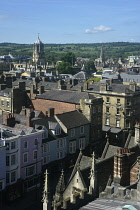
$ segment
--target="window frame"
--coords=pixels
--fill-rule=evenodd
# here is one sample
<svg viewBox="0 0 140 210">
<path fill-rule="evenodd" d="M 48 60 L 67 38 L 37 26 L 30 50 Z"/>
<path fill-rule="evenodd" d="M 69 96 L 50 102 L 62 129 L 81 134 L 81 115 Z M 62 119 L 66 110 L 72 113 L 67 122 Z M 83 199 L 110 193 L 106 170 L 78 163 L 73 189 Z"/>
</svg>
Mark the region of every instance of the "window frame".
<svg viewBox="0 0 140 210">
<path fill-rule="evenodd" d="M 72 128 L 70 131 L 71 137 L 74 137 L 75 135 L 75 128 Z"/>
<path fill-rule="evenodd" d="M 23 154 L 23 162 L 26 163 L 28 162 L 28 152 L 27 152 Z M 27 155 L 26 162 L 25 159 L 25 155 Z"/>
<path fill-rule="evenodd" d="M 110 119 L 108 118 L 106 118 L 105 125 L 110 125 Z"/>
<path fill-rule="evenodd" d="M 79 138 L 79 149 L 84 150 L 85 148 L 85 144 L 86 140 L 85 142 L 85 137 L 81 137 L 83 138 Z"/>
</svg>

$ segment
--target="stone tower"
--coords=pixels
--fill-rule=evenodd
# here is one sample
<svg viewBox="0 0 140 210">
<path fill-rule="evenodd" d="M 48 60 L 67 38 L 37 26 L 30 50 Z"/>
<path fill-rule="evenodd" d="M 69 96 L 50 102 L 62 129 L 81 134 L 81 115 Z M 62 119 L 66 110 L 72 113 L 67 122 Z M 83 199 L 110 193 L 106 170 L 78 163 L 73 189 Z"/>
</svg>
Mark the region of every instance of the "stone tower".
<svg viewBox="0 0 140 210">
<path fill-rule="evenodd" d="M 100 64 L 103 68 L 104 66 L 104 58 L 103 45 L 101 46 L 100 59 L 99 57 L 100 61 Z"/>
<path fill-rule="evenodd" d="M 34 44 L 33 49 L 33 62 L 37 65 L 45 65 L 45 56 L 44 49 L 44 45 L 41 41 L 39 37 L 39 36 L 38 34 L 38 38 Z"/>
</svg>

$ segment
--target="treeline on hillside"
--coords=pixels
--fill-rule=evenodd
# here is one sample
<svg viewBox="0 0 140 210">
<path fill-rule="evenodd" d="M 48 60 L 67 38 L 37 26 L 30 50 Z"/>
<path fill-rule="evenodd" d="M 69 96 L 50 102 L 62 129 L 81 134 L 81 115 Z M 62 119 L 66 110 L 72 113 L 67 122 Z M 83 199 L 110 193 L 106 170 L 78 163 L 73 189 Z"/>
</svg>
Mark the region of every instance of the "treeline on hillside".
<svg viewBox="0 0 140 210">
<path fill-rule="evenodd" d="M 67 52 L 73 52 L 77 58 L 78 57 L 91 58 L 93 59 L 98 58 L 100 54 L 101 46 L 103 46 L 103 48 L 105 59 L 112 58 L 117 58 L 121 57 L 122 59 L 126 58 L 131 55 L 140 55 L 140 43 L 119 42 L 113 42 L 111 43 L 94 43 L 88 44 L 84 43 L 74 44 L 46 44 L 44 45 L 45 49 L 46 60 L 48 59 L 52 61 L 58 61 L 61 57 L 61 56 Z M 10 53 L 15 56 L 19 55 L 19 56 L 23 55 L 32 56 L 33 48 L 33 44 L 26 44 L 6 43 L 0 43 L 0 55 L 8 55 L 10 51 Z"/>
</svg>

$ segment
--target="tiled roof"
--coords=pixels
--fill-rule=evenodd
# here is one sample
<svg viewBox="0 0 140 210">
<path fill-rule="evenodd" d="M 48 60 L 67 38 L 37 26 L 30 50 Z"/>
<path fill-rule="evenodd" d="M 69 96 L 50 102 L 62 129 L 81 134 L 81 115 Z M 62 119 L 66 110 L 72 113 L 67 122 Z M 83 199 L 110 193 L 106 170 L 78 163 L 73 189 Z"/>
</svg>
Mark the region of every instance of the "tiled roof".
<svg viewBox="0 0 140 210">
<path fill-rule="evenodd" d="M 88 93 L 84 92 L 73 91 L 61 90 L 51 90 L 49 91 L 48 91 L 42 94 L 37 96 L 36 98 L 49 100 L 58 101 L 64 102 L 68 103 L 79 104 L 81 98 L 82 99 L 88 99 L 92 97 L 95 98 L 95 97 L 89 95 Z"/>
<path fill-rule="evenodd" d="M 56 119 L 57 119 L 62 122 L 64 126 L 68 129 L 70 129 L 84 125 L 88 124 L 89 122 L 85 116 L 81 113 L 76 110 L 74 111 L 68 112 L 60 114 L 58 114 L 56 115 Z"/>
</svg>

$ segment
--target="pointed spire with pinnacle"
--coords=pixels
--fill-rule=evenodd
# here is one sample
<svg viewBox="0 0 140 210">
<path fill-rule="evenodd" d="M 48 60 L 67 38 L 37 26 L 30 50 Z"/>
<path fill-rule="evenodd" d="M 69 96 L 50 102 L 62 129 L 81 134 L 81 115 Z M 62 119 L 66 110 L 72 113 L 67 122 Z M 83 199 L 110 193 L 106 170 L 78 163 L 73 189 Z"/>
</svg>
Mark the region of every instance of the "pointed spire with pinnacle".
<svg viewBox="0 0 140 210">
<path fill-rule="evenodd" d="M 48 173 L 46 169 L 45 176 L 45 181 L 43 195 L 42 202 L 48 202 Z"/>
<path fill-rule="evenodd" d="M 63 193 L 63 192 L 65 188 L 64 174 L 64 173 L 63 169 L 62 169 L 60 178 L 58 183 L 56 187 L 56 193 L 61 193 L 59 194 Z"/>
<path fill-rule="evenodd" d="M 92 159 L 92 163 L 90 173 L 90 179 L 92 176 L 95 177 L 95 165 L 96 163 L 95 154 L 93 150 Z"/>
<path fill-rule="evenodd" d="M 54 197 L 53 203 L 62 202 L 63 198 L 63 193 L 65 189 L 64 173 L 64 172 L 62 169 L 61 175 L 59 179 L 58 183 L 56 187 L 56 191 Z"/>
<path fill-rule="evenodd" d="M 95 192 L 96 188 L 96 163 L 95 154 L 93 150 L 92 159 L 92 163 L 90 173 L 89 179 L 90 179 L 89 194 L 92 194 L 94 190 Z"/>
</svg>

